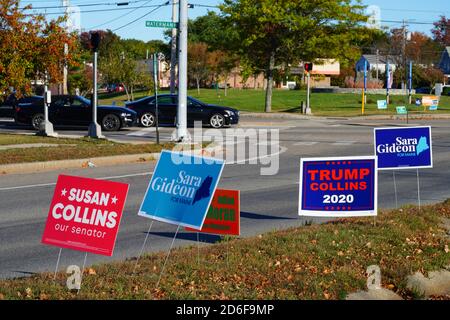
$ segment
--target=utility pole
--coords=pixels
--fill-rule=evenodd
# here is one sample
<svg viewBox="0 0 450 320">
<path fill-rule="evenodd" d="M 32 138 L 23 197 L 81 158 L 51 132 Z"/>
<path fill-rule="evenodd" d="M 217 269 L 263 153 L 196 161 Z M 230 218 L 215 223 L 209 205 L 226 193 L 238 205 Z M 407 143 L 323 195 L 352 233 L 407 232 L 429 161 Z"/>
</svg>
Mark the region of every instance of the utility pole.
<svg viewBox="0 0 450 320">
<path fill-rule="evenodd" d="M 178 63 L 179 67 L 178 82 L 178 99 L 177 120 L 176 141 L 181 142 L 186 142 L 190 140 L 189 134 L 187 130 L 187 51 L 188 29 L 188 5 L 187 0 L 179 0 L 179 56 Z"/>
<path fill-rule="evenodd" d="M 376 49 L 376 79 L 379 80 L 379 49 Z"/>
<path fill-rule="evenodd" d="M 154 82 L 155 98 L 155 102 L 156 132 L 156 136 L 158 146 L 160 144 L 159 129 L 159 118 L 158 93 L 159 69 L 159 53 L 154 53 L 153 56 L 153 76 Z"/>
<path fill-rule="evenodd" d="M 403 77 L 407 74 L 406 61 L 406 50 L 407 32 L 407 27 L 406 20 L 403 19 L 402 22 L 403 40 L 403 62 L 402 60 L 404 70 L 405 72 L 402 76 L 402 85 L 405 90 L 405 94 L 406 92 L 406 84 L 404 80 L 406 77 L 405 78 Z"/>
<path fill-rule="evenodd" d="M 64 58 L 63 73 L 63 85 L 62 92 L 65 96 L 66 95 L 68 94 L 68 80 L 67 82 L 68 74 L 67 58 L 68 54 L 68 44 L 66 43 L 64 43 L 64 54 L 65 60 Z M 70 5 L 69 0 L 62 0 L 62 5 L 63 7 L 64 5 L 66 14 L 70 13 L 69 12 L 69 7 Z M 67 31 L 68 31 L 67 27 L 66 30 Z"/>
<path fill-rule="evenodd" d="M 170 89 L 171 95 L 175 93 L 176 80 L 177 50 L 177 28 L 172 28 L 171 33 L 172 31 L 171 42 L 171 46 L 170 79 Z M 177 21 L 177 6 L 176 8 L 177 3 L 176 0 L 172 0 L 172 22 L 176 23 Z"/>
</svg>

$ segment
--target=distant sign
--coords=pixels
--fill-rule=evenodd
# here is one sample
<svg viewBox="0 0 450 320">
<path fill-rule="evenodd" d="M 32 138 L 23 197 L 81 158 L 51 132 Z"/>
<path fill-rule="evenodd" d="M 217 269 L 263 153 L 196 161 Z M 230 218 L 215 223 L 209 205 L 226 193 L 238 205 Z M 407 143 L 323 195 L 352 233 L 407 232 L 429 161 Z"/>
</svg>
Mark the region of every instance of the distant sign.
<svg viewBox="0 0 450 320">
<path fill-rule="evenodd" d="M 438 106 L 436 105 L 432 105 L 434 106 L 429 106 L 429 110 L 431 111 L 435 111 L 438 110 Z"/>
<path fill-rule="evenodd" d="M 375 156 L 366 156 L 364 157 L 308 158 L 301 159 L 300 172 L 299 212 L 299 216 L 334 217 L 371 216 L 377 215 L 377 160 Z"/>
<path fill-rule="evenodd" d="M 55 246 L 98 254 L 112 256 L 122 214 L 128 190 L 129 184 L 71 176 L 59 175 L 42 239 L 42 243 Z"/>
<path fill-rule="evenodd" d="M 201 231 L 190 228 L 186 228 L 186 230 L 212 234 L 225 235 L 231 235 L 240 236 L 240 194 L 239 190 L 234 190 L 216 189 L 213 199 L 207 213 L 207 215 L 202 228 Z"/>
<path fill-rule="evenodd" d="M 162 152 L 145 195 L 140 209 L 138 215 L 160 221 L 196 229 L 201 229 L 218 183 L 224 166 L 224 161 L 206 157 L 202 157 L 181 153 L 164 150 Z"/>
<path fill-rule="evenodd" d="M 436 107 L 439 105 L 439 97 L 437 96 L 423 96 L 422 99 L 422 105 L 425 107 L 437 106 Z"/>
<path fill-rule="evenodd" d="M 377 105 L 378 109 L 387 109 L 388 105 L 387 104 L 387 100 L 377 100 Z"/>
<path fill-rule="evenodd" d="M 397 106 L 396 109 L 397 114 L 402 114 L 400 115 L 406 114 L 408 113 L 407 108 L 404 106 Z"/>
<path fill-rule="evenodd" d="M 164 21 L 146 21 L 146 27 L 163 28 L 178 28 L 178 23 L 174 22 Z"/>
<path fill-rule="evenodd" d="M 374 128 L 374 141 L 375 153 L 378 157 L 378 166 L 379 170 L 399 169 L 426 168 L 432 168 L 432 157 L 431 127 L 425 126 L 423 127 L 391 128 Z"/>
</svg>

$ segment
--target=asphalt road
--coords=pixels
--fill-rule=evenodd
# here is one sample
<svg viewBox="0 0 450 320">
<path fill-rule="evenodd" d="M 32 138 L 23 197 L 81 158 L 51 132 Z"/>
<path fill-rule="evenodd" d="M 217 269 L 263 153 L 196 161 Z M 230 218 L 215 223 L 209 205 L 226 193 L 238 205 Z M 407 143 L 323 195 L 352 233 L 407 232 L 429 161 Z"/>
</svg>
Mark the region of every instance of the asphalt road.
<svg viewBox="0 0 450 320">
<path fill-rule="evenodd" d="M 280 148 L 264 141 L 258 143 L 272 146 L 271 154 L 279 155 L 279 172 L 272 176 L 260 176 L 261 164 L 248 164 L 248 153 L 225 167 L 218 187 L 241 190 L 241 226 L 242 238 L 277 229 L 302 225 L 306 220 L 297 217 L 298 197 L 299 159 L 303 157 L 373 155 L 373 130 L 374 126 L 405 125 L 394 121 L 361 121 L 340 119 L 296 120 L 254 119 L 243 121 L 240 128 L 280 128 Z M 138 255 L 151 220 L 136 216 L 155 164 L 150 162 L 110 167 L 102 167 L 20 175 L 5 175 L 0 177 L 0 278 L 22 276 L 41 271 L 54 271 L 59 249 L 40 244 L 42 234 L 57 176 L 61 173 L 114 180 L 131 184 L 113 258 L 88 254 L 87 265 L 102 261 L 120 260 Z M 414 121 L 415 124 L 432 125 L 434 169 L 420 169 L 421 203 L 438 202 L 450 197 L 450 124 L 448 120 L 436 121 Z M 416 170 L 402 170 L 396 172 L 399 205 L 417 202 Z M 145 251 L 167 250 L 172 240 L 176 226 L 154 222 Z M 393 177 L 390 172 L 379 172 L 379 208 L 395 208 Z M 154 132 L 137 128 L 107 135 L 116 139 L 148 141 L 154 138 Z M 83 265 L 84 253 L 63 249 L 60 264 L 61 271 L 71 264 Z M 196 234 L 180 230 L 175 246 L 196 245 Z M 201 244 L 217 241 L 219 237 L 200 235 Z M 162 139 L 169 139 L 173 128 L 163 128 Z M 11 130 L 11 125 L 0 121 L 0 132 Z M 68 129 L 63 134 L 84 135 L 83 131 Z M 232 143 L 227 143 L 228 148 L 237 147 Z"/>
</svg>

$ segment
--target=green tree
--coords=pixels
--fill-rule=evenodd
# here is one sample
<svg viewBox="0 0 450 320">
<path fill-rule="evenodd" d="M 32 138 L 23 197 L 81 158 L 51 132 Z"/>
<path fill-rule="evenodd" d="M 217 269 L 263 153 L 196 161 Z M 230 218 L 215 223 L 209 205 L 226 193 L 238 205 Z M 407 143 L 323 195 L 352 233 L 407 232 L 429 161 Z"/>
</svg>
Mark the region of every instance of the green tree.
<svg viewBox="0 0 450 320">
<path fill-rule="evenodd" d="M 43 15 L 27 15 L 31 12 L 32 6 L 20 7 L 18 0 L 0 0 L 0 95 L 4 95 L 10 86 L 14 88 L 19 96 L 31 92 L 31 81 L 37 79 L 43 79 L 46 72 L 51 83 L 57 83 L 62 81 L 62 66 L 66 63 L 70 66 L 76 64 L 76 35 L 67 33 L 64 27 L 65 16 L 52 20 L 46 20 Z M 64 55 L 64 42 L 69 45 L 69 55 Z"/>
<path fill-rule="evenodd" d="M 265 105 L 265 112 L 271 112 L 272 92 L 275 66 L 283 63 L 287 65 L 301 61 L 313 61 L 318 58 L 336 58 L 344 60 L 351 58 L 356 52 L 351 48 L 366 37 L 366 28 L 361 25 L 368 20 L 364 13 L 364 7 L 359 0 L 316 0 L 302 1 L 280 0 L 225 0 L 221 8 L 229 25 L 236 29 L 239 39 L 236 43 L 235 49 L 258 69 L 264 69 L 267 82 Z"/>
</svg>

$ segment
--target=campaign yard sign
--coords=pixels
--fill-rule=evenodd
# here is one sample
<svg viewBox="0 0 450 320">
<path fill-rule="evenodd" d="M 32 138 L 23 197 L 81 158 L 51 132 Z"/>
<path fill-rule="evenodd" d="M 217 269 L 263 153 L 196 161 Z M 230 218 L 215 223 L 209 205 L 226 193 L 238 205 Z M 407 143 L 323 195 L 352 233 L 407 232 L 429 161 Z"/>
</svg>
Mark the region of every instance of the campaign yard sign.
<svg viewBox="0 0 450 320">
<path fill-rule="evenodd" d="M 377 108 L 380 109 L 387 109 L 387 100 L 377 100 Z"/>
<path fill-rule="evenodd" d="M 421 126 L 417 127 L 395 128 L 374 128 L 374 143 L 375 153 L 378 157 L 378 166 L 379 170 L 405 169 L 426 168 L 432 168 L 433 164 L 432 157 L 431 126 Z"/>
<path fill-rule="evenodd" d="M 163 150 L 158 162 L 140 208 L 138 215 L 164 222 L 192 228 L 200 230 L 203 225 L 207 211 L 210 205 L 224 166 L 224 161 L 217 159 L 192 155 L 185 153 Z"/>
<path fill-rule="evenodd" d="M 407 114 L 408 112 L 406 107 L 404 106 L 397 106 L 396 109 L 397 114 Z"/>
<path fill-rule="evenodd" d="M 57 181 L 42 239 L 42 243 L 55 246 L 109 256 L 113 255 L 114 247 L 128 191 L 129 184 L 72 176 L 60 175 Z"/>
<path fill-rule="evenodd" d="M 437 96 L 423 96 L 422 99 L 422 105 L 425 107 L 429 107 L 436 106 L 436 108 L 439 104 L 439 97 Z"/>
<path fill-rule="evenodd" d="M 366 156 L 362 157 L 344 157 L 322 158 L 301 158 L 300 168 L 299 216 L 330 217 L 373 216 L 377 215 L 377 158 L 374 156 Z"/>
<path fill-rule="evenodd" d="M 195 231 L 203 233 L 222 235 L 229 235 L 240 236 L 240 194 L 239 190 L 216 189 L 213 199 L 207 213 L 203 226 L 201 230 L 197 230 L 190 228 L 186 228 L 187 231 Z"/>
</svg>

